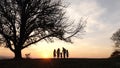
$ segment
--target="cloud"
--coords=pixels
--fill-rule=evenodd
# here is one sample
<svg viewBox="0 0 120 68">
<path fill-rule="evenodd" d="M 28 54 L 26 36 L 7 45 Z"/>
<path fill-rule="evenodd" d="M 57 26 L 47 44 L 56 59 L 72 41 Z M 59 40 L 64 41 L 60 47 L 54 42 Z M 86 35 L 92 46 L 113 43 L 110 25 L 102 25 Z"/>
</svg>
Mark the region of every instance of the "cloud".
<svg viewBox="0 0 120 68">
<path fill-rule="evenodd" d="M 104 0 L 73 0 L 75 1 L 69 0 L 71 2 L 71 6 L 67 8 L 67 12 L 68 16 L 70 16 L 71 19 L 79 20 L 81 16 L 82 17 L 88 17 L 88 18 L 87 22 L 88 21 L 86 29 L 85 27 L 86 31 L 86 37 L 84 38 L 93 38 L 98 39 L 99 42 L 99 38 L 101 40 L 106 40 L 110 41 L 110 37 L 111 37 L 113 32 L 114 32 L 118 29 L 120 24 L 119 25 L 120 19 L 119 20 L 120 16 L 120 10 L 118 4 L 119 6 L 118 2 L 120 1 L 107 0 L 103 1 Z M 96 42 L 95 40 L 94 42 Z M 111 3 L 108 3 L 109 2 Z"/>
<path fill-rule="evenodd" d="M 71 3 L 70 7 L 68 7 L 67 11 L 68 17 L 69 15 L 71 19 L 79 20 L 81 16 L 82 17 L 88 17 L 87 23 L 87 27 L 85 28 L 86 32 L 84 36 L 83 35 L 84 39 L 84 40 L 81 41 L 77 39 L 75 42 L 76 42 L 75 44 L 73 45 L 77 45 L 81 47 L 80 45 L 81 45 L 85 46 L 84 45 L 89 47 L 90 46 L 97 47 L 99 51 L 101 49 L 104 51 L 106 51 L 106 48 L 109 48 L 110 49 L 109 51 L 108 49 L 109 55 L 111 51 L 112 53 L 112 46 L 114 45 L 113 42 L 111 42 L 110 38 L 115 31 L 120 27 L 120 18 L 119 20 L 120 16 L 120 3 L 119 5 L 120 0 L 112 1 L 114 0 L 76 0 L 72 1 L 74 0 L 69 0 Z M 101 48 L 105 48 L 105 49 L 103 49 Z M 78 41 L 77 43 L 76 41 Z"/>
<path fill-rule="evenodd" d="M 99 6 L 102 8 L 106 9 L 106 10 L 99 18 L 100 20 L 106 22 L 108 24 L 118 24 L 119 21 L 120 23 L 120 6 L 119 8 L 120 4 L 119 5 L 120 1 L 120 0 L 114 0 L 116 1 L 112 0 L 96 0 Z"/>
<path fill-rule="evenodd" d="M 83 17 L 88 17 L 88 21 L 87 19 L 88 23 L 87 22 L 88 31 L 90 27 L 91 29 L 94 25 L 95 28 L 95 25 L 100 25 L 100 27 L 104 25 L 101 25 L 101 24 L 97 22 L 97 18 L 104 12 L 104 9 L 103 9 L 97 5 L 98 4 L 94 1 L 90 1 L 88 2 L 85 0 L 84 2 L 83 0 L 78 3 L 81 3 L 76 5 L 74 4 L 67 8 L 67 12 L 68 16 L 70 16 L 71 19 L 79 20 L 81 17 L 85 18 Z M 96 28 L 100 29 L 98 27 L 98 26 Z"/>
</svg>

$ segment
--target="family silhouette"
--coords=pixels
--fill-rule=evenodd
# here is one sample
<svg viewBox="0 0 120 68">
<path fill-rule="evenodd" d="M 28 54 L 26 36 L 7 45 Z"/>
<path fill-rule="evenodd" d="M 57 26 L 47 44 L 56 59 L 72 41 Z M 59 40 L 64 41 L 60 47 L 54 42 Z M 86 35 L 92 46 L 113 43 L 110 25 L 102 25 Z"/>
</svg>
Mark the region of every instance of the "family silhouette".
<svg viewBox="0 0 120 68">
<path fill-rule="evenodd" d="M 53 57 L 56 58 L 68 58 L 69 56 L 69 51 L 63 47 L 62 48 L 62 52 L 59 47 L 57 50 L 55 48 L 53 52 Z"/>
</svg>

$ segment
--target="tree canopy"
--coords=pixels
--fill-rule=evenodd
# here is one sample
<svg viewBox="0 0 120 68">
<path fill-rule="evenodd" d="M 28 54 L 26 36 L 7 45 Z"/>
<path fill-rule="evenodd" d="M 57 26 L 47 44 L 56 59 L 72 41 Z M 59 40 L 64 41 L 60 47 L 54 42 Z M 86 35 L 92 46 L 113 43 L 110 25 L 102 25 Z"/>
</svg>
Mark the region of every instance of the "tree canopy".
<svg viewBox="0 0 120 68">
<path fill-rule="evenodd" d="M 111 38 L 115 44 L 113 53 L 112 53 L 110 58 L 120 58 L 120 29 L 119 29 L 114 33 L 113 34 Z"/>
<path fill-rule="evenodd" d="M 111 38 L 114 42 L 115 43 L 115 47 L 118 48 L 120 48 L 120 29 L 119 29 L 114 33 L 113 34 Z"/>
<path fill-rule="evenodd" d="M 86 21 L 84 21 L 80 20 L 80 22 L 76 24 L 74 22 L 68 23 L 68 19 L 69 20 L 65 15 L 66 11 L 65 10 L 66 7 L 63 5 L 61 0 L 0 0 L 0 40 L 1 46 L 4 46 L 10 49 L 15 54 L 15 58 L 21 58 L 21 50 L 31 45 L 32 44 L 36 43 L 44 39 L 44 40 L 52 42 L 54 39 L 54 37 L 67 42 L 71 42 L 71 37 L 75 36 L 78 34 L 82 33 L 85 26 Z"/>
</svg>

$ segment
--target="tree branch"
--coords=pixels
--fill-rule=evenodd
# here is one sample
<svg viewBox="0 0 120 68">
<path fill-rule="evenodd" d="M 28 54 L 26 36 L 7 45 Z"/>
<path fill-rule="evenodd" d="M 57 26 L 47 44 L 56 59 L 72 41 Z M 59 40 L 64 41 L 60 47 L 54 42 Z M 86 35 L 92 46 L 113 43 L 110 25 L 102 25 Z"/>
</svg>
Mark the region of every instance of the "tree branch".
<svg viewBox="0 0 120 68">
<path fill-rule="evenodd" d="M 54 35 L 55 34 L 52 34 L 45 36 L 34 42 L 32 42 L 28 44 L 21 48 L 23 49 L 31 45 L 32 44 L 34 44 L 48 37 L 50 37 Z"/>
</svg>

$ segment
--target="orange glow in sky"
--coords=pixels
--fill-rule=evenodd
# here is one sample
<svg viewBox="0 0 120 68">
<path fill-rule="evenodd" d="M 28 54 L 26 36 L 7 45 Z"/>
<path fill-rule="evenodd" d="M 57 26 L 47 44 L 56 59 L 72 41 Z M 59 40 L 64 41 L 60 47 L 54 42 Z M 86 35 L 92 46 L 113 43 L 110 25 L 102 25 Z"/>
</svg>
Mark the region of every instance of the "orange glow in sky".
<svg viewBox="0 0 120 68">
<path fill-rule="evenodd" d="M 83 36 L 82 34 L 80 37 L 84 37 L 82 38 L 84 39 L 72 38 L 73 44 L 62 42 L 64 41 L 57 40 L 56 39 L 54 43 L 48 43 L 44 41 L 43 40 L 37 43 L 30 46 L 29 47 L 22 50 L 22 57 L 25 57 L 25 54 L 30 53 L 31 53 L 30 58 L 53 58 L 53 50 L 56 49 L 60 48 L 62 51 L 62 47 L 63 47 L 69 50 L 70 58 L 108 58 L 114 50 L 113 48 L 114 44 L 110 39 L 114 32 L 120 28 L 120 4 L 120 0 L 115 0 L 117 1 L 111 0 L 92 0 L 64 0 L 66 4 L 67 1 L 69 5 L 69 3 L 70 2 L 71 3 L 70 6 L 68 6 L 66 10 L 66 14 L 70 19 L 68 20 L 75 20 L 75 23 L 81 19 L 81 17 L 84 18 L 88 17 L 87 22 L 87 26 L 86 24 L 85 31 L 86 31 Z M 8 49 L 1 47 L 0 48 L 0 59 L 5 56 L 10 57 L 14 57 L 14 54 Z M 109 1 L 109 3 L 107 2 Z"/>
<path fill-rule="evenodd" d="M 104 47 L 98 46 L 100 47 L 96 46 L 88 45 L 87 43 L 85 44 L 86 43 L 82 44 L 82 43 L 80 45 L 80 42 L 83 42 L 82 40 L 80 41 L 79 39 L 79 43 L 77 42 L 75 40 L 75 44 L 66 43 L 62 41 L 56 41 L 53 43 L 47 43 L 44 41 L 38 43 L 30 46 L 31 47 L 26 48 L 22 50 L 22 56 L 25 57 L 25 54 L 30 53 L 31 53 L 30 58 L 53 58 L 53 50 L 59 48 L 62 50 L 62 46 L 63 47 L 69 50 L 70 58 L 108 58 L 110 55 L 112 51 L 112 48 L 105 46 Z M 0 54 L 4 55 L 5 56 L 11 56 L 13 57 L 14 55 L 9 49 L 2 48 L 0 48 L 4 50 L 0 50 Z"/>
</svg>

